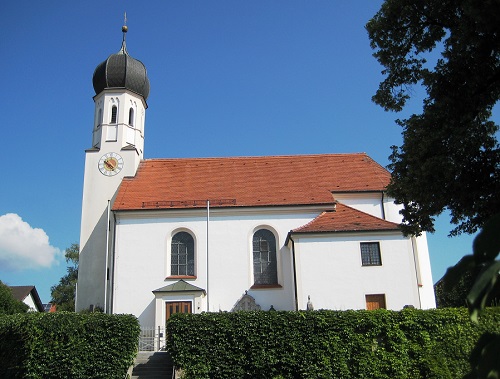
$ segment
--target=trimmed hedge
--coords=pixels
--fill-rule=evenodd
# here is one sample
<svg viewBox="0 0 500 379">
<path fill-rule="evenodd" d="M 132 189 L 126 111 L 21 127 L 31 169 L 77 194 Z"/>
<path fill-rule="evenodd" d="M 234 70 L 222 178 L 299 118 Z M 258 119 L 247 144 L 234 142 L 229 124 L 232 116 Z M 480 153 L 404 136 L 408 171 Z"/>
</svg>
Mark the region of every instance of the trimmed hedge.
<svg viewBox="0 0 500 379">
<path fill-rule="evenodd" d="M 399 312 L 383 310 L 371 311 L 326 311 L 270 312 L 206 313 L 196 315 L 176 314 L 167 323 L 168 348 L 172 355 L 175 365 L 183 370 L 185 379 L 222 378 L 230 379 L 245 378 L 279 379 L 298 378 L 412 378 L 459 378 L 470 371 L 469 356 L 480 335 L 485 331 L 500 333 L 500 308 L 485 310 L 478 325 L 472 324 L 466 309 L 404 310 Z"/>
<path fill-rule="evenodd" d="M 41 378 L 45 379 L 60 378 L 115 378 L 123 379 L 136 355 L 140 330 L 138 320 L 132 315 L 108 315 L 100 313 L 85 314 L 58 312 L 54 313 L 32 313 L 0 317 L 0 378 Z"/>
</svg>

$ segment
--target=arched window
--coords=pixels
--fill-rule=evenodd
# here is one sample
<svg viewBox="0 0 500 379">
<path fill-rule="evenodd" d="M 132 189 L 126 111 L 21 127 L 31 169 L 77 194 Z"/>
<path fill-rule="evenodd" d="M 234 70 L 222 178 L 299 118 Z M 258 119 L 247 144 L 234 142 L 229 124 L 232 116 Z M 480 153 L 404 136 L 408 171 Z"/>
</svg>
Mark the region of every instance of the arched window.
<svg viewBox="0 0 500 379">
<path fill-rule="evenodd" d="M 111 111 L 111 122 L 109 123 L 113 124 L 117 123 L 117 106 L 115 105 L 113 105 Z"/>
<path fill-rule="evenodd" d="M 128 122 L 130 126 L 133 126 L 134 124 L 134 109 L 131 107 L 129 110 L 129 122 Z"/>
<path fill-rule="evenodd" d="M 171 276 L 195 276 L 194 263 L 194 239 L 188 232 L 178 232 L 173 236 L 171 244 Z"/>
<path fill-rule="evenodd" d="M 253 260 L 254 282 L 255 285 L 267 285 L 278 284 L 277 277 L 276 239 L 274 235 L 271 231 L 264 229 L 260 229 L 253 235 Z"/>
</svg>

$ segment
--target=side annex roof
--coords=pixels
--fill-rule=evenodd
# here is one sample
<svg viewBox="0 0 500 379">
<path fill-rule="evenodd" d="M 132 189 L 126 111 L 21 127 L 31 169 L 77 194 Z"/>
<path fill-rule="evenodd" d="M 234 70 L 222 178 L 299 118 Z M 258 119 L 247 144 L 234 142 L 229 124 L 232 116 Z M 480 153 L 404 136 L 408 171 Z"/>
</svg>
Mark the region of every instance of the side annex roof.
<svg viewBox="0 0 500 379">
<path fill-rule="evenodd" d="M 290 233 L 310 233 L 333 232 L 391 231 L 400 231 L 399 225 L 395 223 L 387 221 L 355 209 L 341 203 L 337 203 L 335 211 L 325 211 L 308 223 L 291 231 Z"/>
</svg>

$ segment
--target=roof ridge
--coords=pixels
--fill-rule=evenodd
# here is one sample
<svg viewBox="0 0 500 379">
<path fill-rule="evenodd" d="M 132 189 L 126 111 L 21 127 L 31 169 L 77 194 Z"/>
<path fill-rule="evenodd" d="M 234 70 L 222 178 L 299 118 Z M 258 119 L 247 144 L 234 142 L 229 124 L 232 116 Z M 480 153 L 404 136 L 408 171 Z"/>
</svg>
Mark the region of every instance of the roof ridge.
<svg viewBox="0 0 500 379">
<path fill-rule="evenodd" d="M 315 157 L 356 156 L 365 156 L 369 158 L 378 165 L 382 168 L 384 167 L 380 165 L 375 161 L 365 152 L 356 152 L 352 153 L 331 153 L 323 154 L 325 153 L 305 154 L 296 154 L 274 155 L 235 156 L 211 157 L 181 157 L 159 158 L 149 158 L 141 160 L 146 163 L 152 161 L 161 161 L 184 160 L 211 160 L 234 159 L 236 160 L 241 159 L 268 159 L 291 158 L 298 157 L 305 158 L 309 157 L 311 158 Z"/>
</svg>

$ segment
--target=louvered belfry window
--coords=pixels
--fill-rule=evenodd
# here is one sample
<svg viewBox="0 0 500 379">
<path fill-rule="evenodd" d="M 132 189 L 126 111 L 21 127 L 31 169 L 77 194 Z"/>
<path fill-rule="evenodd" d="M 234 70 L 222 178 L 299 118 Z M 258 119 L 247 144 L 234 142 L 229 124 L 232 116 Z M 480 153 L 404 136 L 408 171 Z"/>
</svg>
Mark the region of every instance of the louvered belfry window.
<svg viewBox="0 0 500 379">
<path fill-rule="evenodd" d="M 117 123 L 117 107 L 114 105 L 111 110 L 112 111 L 111 114 L 111 122 L 109 123 L 113 124 Z"/>
<path fill-rule="evenodd" d="M 134 109 L 131 107 L 129 110 L 129 124 L 130 126 L 134 126 Z"/>
<path fill-rule="evenodd" d="M 182 276 L 194 276 L 194 239 L 188 232 L 179 232 L 173 236 L 171 244 L 171 275 Z"/>
<path fill-rule="evenodd" d="M 254 282 L 255 285 L 268 285 L 277 284 L 277 268 L 276 245 L 276 240 L 274 235 L 271 231 L 264 229 L 260 229 L 253 235 L 253 260 Z"/>
</svg>

